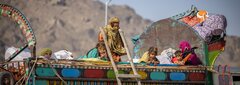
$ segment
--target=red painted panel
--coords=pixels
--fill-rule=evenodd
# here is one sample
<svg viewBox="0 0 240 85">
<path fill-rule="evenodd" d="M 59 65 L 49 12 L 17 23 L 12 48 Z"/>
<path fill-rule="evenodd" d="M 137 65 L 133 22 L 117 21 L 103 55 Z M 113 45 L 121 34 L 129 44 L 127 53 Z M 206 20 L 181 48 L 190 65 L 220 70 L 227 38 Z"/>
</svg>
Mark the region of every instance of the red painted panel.
<svg viewBox="0 0 240 85">
<path fill-rule="evenodd" d="M 98 69 L 86 69 L 88 70 L 84 70 L 84 77 L 87 78 L 104 78 L 105 77 L 105 73 L 104 70 Z"/>
<path fill-rule="evenodd" d="M 225 45 L 225 41 L 219 41 L 221 42 L 216 42 L 209 45 L 208 46 L 208 51 L 212 51 L 221 50 L 223 49 Z"/>
<path fill-rule="evenodd" d="M 205 79 L 205 74 L 203 73 L 189 73 L 189 76 L 188 77 L 190 81 L 204 81 Z"/>
</svg>

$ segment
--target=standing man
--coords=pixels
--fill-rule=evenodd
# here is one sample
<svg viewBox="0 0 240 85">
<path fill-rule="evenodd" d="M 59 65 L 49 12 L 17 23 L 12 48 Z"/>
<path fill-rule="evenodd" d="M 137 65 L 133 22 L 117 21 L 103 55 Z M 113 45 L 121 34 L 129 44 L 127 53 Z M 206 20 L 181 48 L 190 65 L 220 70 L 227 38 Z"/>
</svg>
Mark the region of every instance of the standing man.
<svg viewBox="0 0 240 85">
<path fill-rule="evenodd" d="M 124 47 L 124 45 L 122 41 L 122 39 L 119 32 L 120 27 L 119 26 L 119 22 L 120 24 L 119 18 L 115 17 L 111 17 L 113 18 L 110 18 L 109 23 L 108 25 L 104 27 L 104 31 L 106 35 L 108 45 L 111 51 L 112 55 L 113 58 L 115 62 L 117 62 L 121 61 L 121 60 L 120 56 L 125 55 L 126 55 L 126 51 Z M 98 42 L 103 42 L 103 36 L 100 32 L 99 35 L 98 39 L 100 41 Z"/>
</svg>

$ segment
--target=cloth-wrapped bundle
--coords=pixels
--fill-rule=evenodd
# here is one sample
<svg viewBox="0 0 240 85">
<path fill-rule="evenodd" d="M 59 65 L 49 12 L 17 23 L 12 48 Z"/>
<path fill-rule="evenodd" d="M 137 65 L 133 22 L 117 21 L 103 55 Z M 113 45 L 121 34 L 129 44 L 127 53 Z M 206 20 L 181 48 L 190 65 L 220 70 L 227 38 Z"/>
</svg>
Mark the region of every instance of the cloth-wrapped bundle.
<svg viewBox="0 0 240 85">
<path fill-rule="evenodd" d="M 203 28 L 205 27 L 201 26 L 199 24 L 193 27 L 198 33 L 206 42 L 210 42 L 212 38 L 212 35 L 210 30 L 207 29 L 209 28 Z"/>
<path fill-rule="evenodd" d="M 199 34 L 204 40 L 208 42 L 211 41 L 213 35 L 220 35 L 224 32 L 225 32 L 227 24 L 225 16 L 217 14 L 209 14 L 209 17 L 202 23 L 200 23 L 192 27 L 199 33 Z"/>
<path fill-rule="evenodd" d="M 210 14 L 208 18 L 207 18 L 205 22 L 203 22 L 203 27 L 204 27 L 212 32 L 213 35 L 221 35 L 226 29 L 227 24 L 225 16 L 218 14 Z"/>
</svg>

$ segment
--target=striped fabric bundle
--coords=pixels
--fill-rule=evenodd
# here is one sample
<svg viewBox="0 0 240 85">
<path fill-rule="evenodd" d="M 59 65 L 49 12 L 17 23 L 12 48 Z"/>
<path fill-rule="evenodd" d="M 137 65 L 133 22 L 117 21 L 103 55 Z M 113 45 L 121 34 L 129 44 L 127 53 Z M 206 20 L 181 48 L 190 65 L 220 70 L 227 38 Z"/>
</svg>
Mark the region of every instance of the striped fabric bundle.
<svg viewBox="0 0 240 85">
<path fill-rule="evenodd" d="M 193 27 L 203 39 L 204 40 L 207 42 L 210 42 L 212 38 L 212 36 L 211 31 L 210 31 L 199 24 Z"/>
<path fill-rule="evenodd" d="M 217 14 L 210 14 L 209 16 L 203 24 L 204 27 L 208 28 L 208 30 L 212 31 L 212 34 L 215 35 L 221 35 L 226 29 L 227 24 L 225 16 Z"/>
<path fill-rule="evenodd" d="M 217 14 L 209 14 L 209 17 L 202 23 L 198 24 L 194 26 L 193 27 L 206 42 L 210 42 L 212 38 L 213 35 L 220 35 L 224 32 L 225 32 L 227 24 L 225 16 Z"/>
</svg>

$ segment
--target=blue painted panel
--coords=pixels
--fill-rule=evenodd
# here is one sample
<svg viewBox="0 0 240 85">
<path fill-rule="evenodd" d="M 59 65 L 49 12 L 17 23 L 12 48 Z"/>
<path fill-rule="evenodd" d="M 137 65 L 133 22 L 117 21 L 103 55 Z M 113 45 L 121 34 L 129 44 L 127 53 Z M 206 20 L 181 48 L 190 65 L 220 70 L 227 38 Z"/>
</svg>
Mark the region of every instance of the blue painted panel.
<svg viewBox="0 0 240 85">
<path fill-rule="evenodd" d="M 81 71 L 77 69 L 62 69 L 61 73 L 63 77 L 67 77 L 76 78 L 80 76 L 81 75 Z"/>
<path fill-rule="evenodd" d="M 182 81 L 186 80 L 186 75 L 184 73 L 180 72 L 173 72 L 171 73 L 170 74 L 170 79 L 174 81 Z"/>
</svg>

